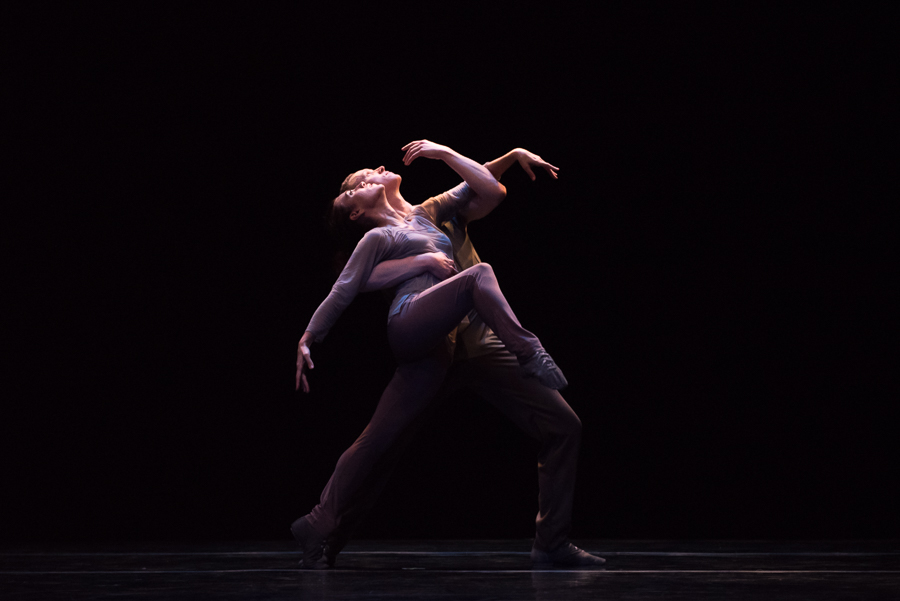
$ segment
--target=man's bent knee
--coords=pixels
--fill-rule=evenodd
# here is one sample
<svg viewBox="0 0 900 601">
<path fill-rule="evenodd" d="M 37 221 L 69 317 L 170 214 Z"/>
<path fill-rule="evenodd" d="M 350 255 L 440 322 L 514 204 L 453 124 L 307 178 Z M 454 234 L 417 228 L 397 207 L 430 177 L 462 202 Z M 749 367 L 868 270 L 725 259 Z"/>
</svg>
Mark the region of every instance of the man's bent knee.
<svg viewBox="0 0 900 601">
<path fill-rule="evenodd" d="M 568 414 L 564 424 L 564 431 L 567 436 L 572 437 L 580 437 L 582 429 L 582 423 L 579 417 L 573 411 Z"/>
</svg>

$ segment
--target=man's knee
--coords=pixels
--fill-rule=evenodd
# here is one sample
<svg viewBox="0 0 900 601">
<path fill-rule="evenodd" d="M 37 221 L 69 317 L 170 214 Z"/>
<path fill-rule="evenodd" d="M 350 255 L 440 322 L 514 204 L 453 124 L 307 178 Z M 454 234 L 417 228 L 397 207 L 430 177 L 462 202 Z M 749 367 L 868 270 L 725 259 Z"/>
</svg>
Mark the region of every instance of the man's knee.
<svg viewBox="0 0 900 601">
<path fill-rule="evenodd" d="M 582 431 L 582 423 L 580 419 L 574 411 L 567 412 L 565 420 L 563 420 L 563 432 L 568 437 L 579 439 Z"/>
</svg>

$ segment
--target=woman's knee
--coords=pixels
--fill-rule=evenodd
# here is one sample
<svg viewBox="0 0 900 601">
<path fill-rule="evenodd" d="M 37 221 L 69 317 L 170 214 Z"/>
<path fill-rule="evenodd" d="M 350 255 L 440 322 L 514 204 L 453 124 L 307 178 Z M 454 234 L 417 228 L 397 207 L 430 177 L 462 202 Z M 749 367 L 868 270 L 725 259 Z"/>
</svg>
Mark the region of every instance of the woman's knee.
<svg viewBox="0 0 900 601">
<path fill-rule="evenodd" d="M 475 289 L 488 283 L 495 283 L 496 281 L 492 267 L 486 263 L 478 263 L 466 269 L 459 274 L 464 277 L 466 292 L 470 293 Z"/>
<path fill-rule="evenodd" d="M 485 262 L 474 264 L 470 269 L 477 273 L 482 274 L 488 275 L 493 275 L 493 269 L 490 264 Z"/>
<path fill-rule="evenodd" d="M 487 263 L 478 263 L 468 269 L 478 281 L 483 281 L 487 280 L 493 282 L 497 281 L 493 269 L 491 265 Z"/>
</svg>

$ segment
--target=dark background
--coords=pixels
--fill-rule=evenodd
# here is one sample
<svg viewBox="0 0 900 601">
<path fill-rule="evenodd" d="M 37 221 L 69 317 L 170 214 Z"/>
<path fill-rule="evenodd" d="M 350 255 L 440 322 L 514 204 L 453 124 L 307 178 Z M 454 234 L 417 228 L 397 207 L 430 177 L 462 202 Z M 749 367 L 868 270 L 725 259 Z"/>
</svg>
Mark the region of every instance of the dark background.
<svg viewBox="0 0 900 601">
<path fill-rule="evenodd" d="M 193 6 L 124 3 L 101 8 L 44 5 L 4 16 L 10 158 L 3 238 L 5 282 L 0 535 L 4 541 L 286 538 L 289 523 L 313 507 L 337 459 L 365 425 L 394 366 L 385 339 L 385 304 L 378 294 L 359 297 L 315 354 L 310 396 L 293 393 L 296 341 L 335 277 L 320 212 L 349 171 L 382 164 L 404 176 L 403 195 L 414 203 L 456 184 L 456 175 L 440 162 L 421 160 L 404 168 L 400 148 L 412 139 L 429 138 L 482 162 L 524 146 L 560 167 L 560 179 L 530 182 L 516 166 L 503 178 L 509 197 L 470 233 L 483 260 L 490 262 L 521 321 L 540 336 L 571 382 L 565 396 L 585 424 L 572 536 L 615 538 L 836 538 L 900 536 L 897 424 L 896 275 L 891 248 L 897 225 L 888 216 L 899 195 L 886 178 L 896 168 L 895 103 L 888 100 L 897 75 L 892 14 L 822 4 L 812 13 L 788 6 L 633 4 L 627 9 L 483 7 L 479 11 L 430 5 L 403 14 L 377 5 L 310 10 L 287 4 Z M 361 536 L 396 538 L 530 537 L 537 508 L 536 446 L 481 400 L 459 396 L 409 451 Z"/>
</svg>

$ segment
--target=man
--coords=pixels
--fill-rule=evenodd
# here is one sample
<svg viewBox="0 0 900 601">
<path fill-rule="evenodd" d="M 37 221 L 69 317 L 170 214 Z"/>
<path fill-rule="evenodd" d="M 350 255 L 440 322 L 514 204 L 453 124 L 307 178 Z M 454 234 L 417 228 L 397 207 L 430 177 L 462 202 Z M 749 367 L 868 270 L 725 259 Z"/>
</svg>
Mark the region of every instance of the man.
<svg viewBox="0 0 900 601">
<path fill-rule="evenodd" d="M 440 398 L 446 398 L 455 391 L 464 390 L 475 393 L 494 405 L 526 433 L 542 443 L 538 464 L 539 490 L 539 510 L 536 520 L 536 534 L 531 554 L 535 567 L 597 567 L 606 561 L 568 543 L 581 427 L 580 420 L 558 392 L 522 375 L 517 359 L 473 310 L 450 337 L 455 346 L 454 362 L 441 389 Z M 337 556 L 382 490 L 403 448 L 427 420 L 426 414 L 404 432 L 403 438 L 380 463 L 354 498 L 352 509 L 342 516 L 339 528 L 329 536 L 317 568 L 333 567 Z M 503 196 L 484 200 L 467 188 L 462 193 L 470 195 L 467 203 L 451 221 L 443 223 L 441 228 L 453 244 L 456 266 L 444 265 L 444 278 L 481 262 L 467 234 L 467 223 L 487 216 L 502 200 Z M 399 193 L 399 176 L 380 168 L 357 171 L 344 181 L 341 191 L 352 189 L 362 182 L 384 184 L 389 204 L 399 212 L 406 215 L 413 208 Z M 365 290 L 388 288 L 424 271 L 420 257 L 380 263 L 371 274 Z M 556 180 L 558 168 L 520 147 L 484 165 L 497 180 L 511 165 L 518 162 L 533 181 L 537 179 L 531 167 L 541 167 Z"/>
</svg>

